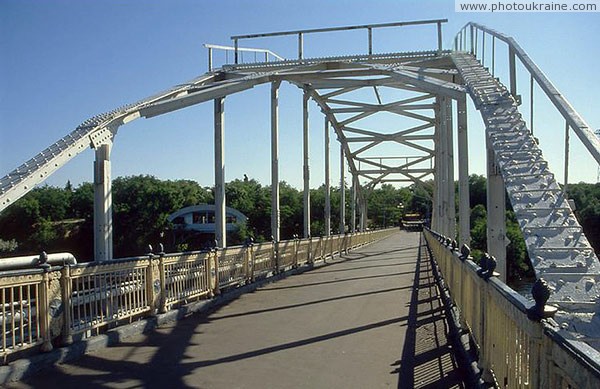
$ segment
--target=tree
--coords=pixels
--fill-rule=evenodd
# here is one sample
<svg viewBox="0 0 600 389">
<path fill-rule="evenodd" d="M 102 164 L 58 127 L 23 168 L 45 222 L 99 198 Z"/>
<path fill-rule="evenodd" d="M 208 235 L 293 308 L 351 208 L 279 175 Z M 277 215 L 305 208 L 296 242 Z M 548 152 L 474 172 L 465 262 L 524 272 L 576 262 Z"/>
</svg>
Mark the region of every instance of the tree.
<svg viewBox="0 0 600 389">
<path fill-rule="evenodd" d="M 116 257 L 139 255 L 144 253 L 148 244 L 155 245 L 159 243 L 165 243 L 164 233 L 169 229 L 168 215 L 181 208 L 211 201 L 213 198 L 209 191 L 201 187 L 196 182 L 182 180 L 176 181 L 163 181 L 151 176 L 134 176 L 130 177 L 118 178 L 113 181 L 113 197 L 114 253 Z"/>
</svg>

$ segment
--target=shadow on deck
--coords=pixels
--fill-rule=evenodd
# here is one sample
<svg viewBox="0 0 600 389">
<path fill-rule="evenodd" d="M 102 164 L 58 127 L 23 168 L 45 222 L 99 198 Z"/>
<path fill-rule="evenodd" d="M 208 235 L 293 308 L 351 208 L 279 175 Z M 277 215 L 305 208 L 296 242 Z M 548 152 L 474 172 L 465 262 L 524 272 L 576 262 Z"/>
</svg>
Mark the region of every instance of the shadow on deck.
<svg viewBox="0 0 600 389">
<path fill-rule="evenodd" d="M 417 233 L 401 233 L 374 245 L 363 248 L 323 267 L 267 285 L 254 292 L 243 295 L 229 304 L 162 327 L 149 333 L 123 340 L 117 345 L 86 355 L 78 360 L 49 369 L 26 381 L 8 385 L 14 388 L 44 387 L 49 388 L 79 387 L 210 388 L 237 387 L 243 388 L 274 387 L 280 388 L 355 387 L 442 388 L 463 387 L 462 380 L 446 336 L 447 330 L 444 310 L 435 284 L 427 251 Z"/>
<path fill-rule="evenodd" d="M 447 337 L 449 331 L 444 308 L 432 270 L 429 253 L 424 244 L 419 247 L 417 267 L 410 304 L 410 311 L 406 336 L 401 359 L 394 364 L 398 368 L 393 372 L 399 374 L 398 388 L 464 388 L 462 373 L 458 366 L 450 343 Z"/>
</svg>

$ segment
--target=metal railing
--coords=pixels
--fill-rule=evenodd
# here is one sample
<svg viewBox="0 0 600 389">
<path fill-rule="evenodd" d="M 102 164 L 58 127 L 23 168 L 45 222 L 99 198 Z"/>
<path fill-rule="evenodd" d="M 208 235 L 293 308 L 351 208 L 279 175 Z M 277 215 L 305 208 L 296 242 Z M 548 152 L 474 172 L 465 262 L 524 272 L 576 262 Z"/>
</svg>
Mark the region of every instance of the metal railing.
<svg viewBox="0 0 600 389">
<path fill-rule="evenodd" d="M 2 332 L 0 354 L 6 362 L 9 356 L 21 351 L 38 347 L 42 351 L 52 350 L 52 343 L 69 343 L 75 338 L 90 337 L 111 328 L 173 309 L 178 306 L 213 296 L 228 288 L 234 288 L 288 269 L 324 260 L 338 253 L 370 243 L 390 235 L 396 229 L 389 229 L 346 235 L 253 244 L 216 250 L 178 253 L 150 253 L 144 256 L 99 263 L 89 263 L 51 267 L 45 263 L 43 268 L 21 271 L 0 272 L 0 325 Z"/>
<path fill-rule="evenodd" d="M 0 324 L 2 331 L 2 342 L 0 346 L 0 350 L 6 361 L 6 355 L 31 346 L 42 344 L 45 340 L 42 335 L 42 324 L 39 320 L 41 316 L 40 312 L 46 308 L 40 306 L 41 298 L 41 291 L 45 282 L 44 274 L 40 271 L 33 272 L 15 272 L 0 278 Z"/>
<path fill-rule="evenodd" d="M 228 52 L 242 53 L 246 52 L 249 53 L 254 54 L 254 62 L 263 62 L 261 61 L 257 61 L 257 55 L 264 56 L 264 62 L 268 63 L 271 57 L 276 60 L 283 61 L 286 59 L 267 49 L 253 48 L 245 48 L 220 45 L 210 44 L 202 44 L 208 51 L 207 55 L 208 59 L 208 70 L 209 72 L 213 70 L 213 51 L 216 50 L 224 51 L 226 55 L 226 62 L 228 62 Z M 243 57 L 242 60 L 243 63 Z"/>
<path fill-rule="evenodd" d="M 517 58 L 528 72 L 530 76 L 529 95 L 530 115 L 530 130 L 534 133 L 534 87 L 536 83 L 565 120 L 565 171 L 564 178 L 565 188 L 568 181 L 569 149 L 569 129 L 572 129 L 595 160 L 600 164 L 600 141 L 588 123 L 580 116 L 566 99 L 513 38 L 504 34 L 479 24 L 471 22 L 465 25 L 456 35 L 454 41 L 454 50 L 468 51 L 481 61 L 482 65 L 486 67 L 486 34 L 491 36 L 491 48 L 487 48 L 489 54 L 491 50 L 491 74 L 496 77 L 496 40 L 503 42 L 508 46 L 508 83 L 510 92 L 517 103 L 521 104 L 521 97 L 518 93 L 517 86 Z"/>
<path fill-rule="evenodd" d="M 429 230 L 424 230 L 426 241 L 453 300 L 460 312 L 460 319 L 479 348 L 479 364 L 483 370 L 482 378 L 500 387 L 565 388 L 589 388 L 600 387 L 600 353 L 583 343 L 564 336 L 559 326 L 551 319 L 542 317 L 551 315 L 553 309 L 544 305 L 547 299 L 536 299 L 535 304 L 520 295 L 498 279 L 493 267 L 483 263 L 481 268 L 474 262 L 465 248 L 460 253 L 455 241 Z"/>
<path fill-rule="evenodd" d="M 437 48 L 438 52 L 442 52 L 442 23 L 446 23 L 448 19 L 435 19 L 433 20 L 425 20 L 376 24 L 358 25 L 339 27 L 298 30 L 276 32 L 242 35 L 232 36 L 231 39 L 234 44 L 233 50 L 234 52 L 234 64 L 238 64 L 240 59 L 240 53 L 247 50 L 239 47 L 239 40 L 283 36 L 288 36 L 293 35 L 297 36 L 298 44 L 298 60 L 301 61 L 304 59 L 304 36 L 308 34 L 355 30 L 367 30 L 368 56 L 373 55 L 373 38 L 372 33 L 374 29 L 433 24 L 437 26 Z"/>
</svg>

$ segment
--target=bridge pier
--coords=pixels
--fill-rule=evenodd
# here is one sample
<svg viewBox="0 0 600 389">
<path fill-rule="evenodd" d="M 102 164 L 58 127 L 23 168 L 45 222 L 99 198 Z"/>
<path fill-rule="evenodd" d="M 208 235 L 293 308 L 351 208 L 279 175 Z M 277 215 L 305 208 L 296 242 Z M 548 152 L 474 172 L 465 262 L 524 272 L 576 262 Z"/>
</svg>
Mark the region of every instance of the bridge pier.
<svg viewBox="0 0 600 389">
<path fill-rule="evenodd" d="M 226 217 L 225 205 L 226 201 L 225 196 L 225 175 L 224 152 L 224 98 L 218 98 L 214 100 L 214 143 L 215 153 L 214 157 L 215 177 L 215 239 L 217 247 L 223 248 L 227 246 L 226 239 L 226 232 L 225 215 Z"/>
<path fill-rule="evenodd" d="M 271 233 L 274 241 L 279 242 L 280 240 L 280 213 L 279 190 L 279 153 L 278 140 L 279 136 L 278 129 L 278 98 L 280 82 L 278 81 L 271 84 Z"/>
<path fill-rule="evenodd" d="M 112 196 L 112 191 L 111 168 L 110 157 L 112 146 L 112 141 L 98 146 L 95 151 L 94 174 L 94 257 L 95 261 L 107 261 L 113 259 Z"/>
<path fill-rule="evenodd" d="M 487 248 L 488 253 L 496 258 L 497 264 L 496 270 L 500 273 L 500 279 L 506 283 L 506 273 L 507 269 L 506 262 L 506 249 L 507 241 L 505 236 L 506 232 L 506 213 L 505 186 L 500 169 L 496 163 L 493 149 L 491 148 L 489 136 L 486 141 L 487 143 Z"/>
</svg>

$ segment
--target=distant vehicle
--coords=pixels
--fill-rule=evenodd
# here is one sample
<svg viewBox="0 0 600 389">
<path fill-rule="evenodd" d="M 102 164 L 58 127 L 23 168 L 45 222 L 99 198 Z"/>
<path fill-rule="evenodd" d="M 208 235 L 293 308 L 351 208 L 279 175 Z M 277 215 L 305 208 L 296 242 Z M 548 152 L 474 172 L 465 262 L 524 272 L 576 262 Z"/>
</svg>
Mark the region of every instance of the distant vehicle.
<svg viewBox="0 0 600 389">
<path fill-rule="evenodd" d="M 421 231 L 423 227 L 424 221 L 423 216 L 419 213 L 414 213 L 410 214 L 405 214 L 401 220 L 401 228 L 410 231 Z"/>
</svg>

